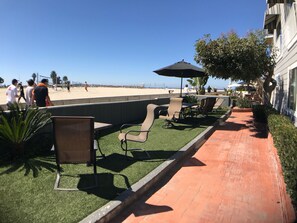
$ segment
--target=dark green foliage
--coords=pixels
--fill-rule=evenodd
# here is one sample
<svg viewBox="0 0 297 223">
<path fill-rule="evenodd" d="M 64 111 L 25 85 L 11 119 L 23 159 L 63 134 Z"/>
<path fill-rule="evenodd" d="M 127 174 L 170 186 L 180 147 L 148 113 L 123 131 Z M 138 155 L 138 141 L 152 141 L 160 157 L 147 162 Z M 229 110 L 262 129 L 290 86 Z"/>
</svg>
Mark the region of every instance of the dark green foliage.
<svg viewBox="0 0 297 223">
<path fill-rule="evenodd" d="M 196 97 L 192 95 L 187 95 L 183 97 L 183 102 L 188 103 L 197 103 L 197 97 Z"/>
<path fill-rule="evenodd" d="M 37 108 L 22 108 L 16 103 L 9 107 L 10 112 L 2 112 L 0 115 L 0 135 L 1 153 L 9 152 L 11 156 L 14 159 L 18 157 L 22 157 L 27 155 L 32 154 L 32 150 L 26 146 L 30 139 L 37 134 L 40 129 L 50 122 L 50 114 L 45 111 L 47 110 L 40 110 Z"/>
<path fill-rule="evenodd" d="M 195 46 L 196 50 L 195 61 L 199 64 L 201 64 L 207 73 L 217 78 L 237 80 L 241 80 L 249 83 L 260 79 L 264 80 L 263 86 L 258 87 L 263 87 L 265 98 L 265 103 L 269 104 L 270 96 L 276 85 L 276 81 L 272 77 L 274 73 L 273 69 L 276 63 L 275 59 L 276 55 L 271 45 L 266 42 L 264 30 L 259 30 L 248 33 L 245 37 L 240 37 L 234 32 L 223 34 L 218 39 L 212 39 L 209 34 L 200 39 L 198 39 Z"/>
<path fill-rule="evenodd" d="M 266 106 L 264 105 L 253 105 L 252 109 L 253 115 L 255 121 L 263 123 L 267 123 Z"/>
<path fill-rule="evenodd" d="M 268 126 L 273 138 L 274 143 L 281 161 L 284 178 L 285 182 L 287 186 L 287 191 L 290 195 L 292 200 L 293 205 L 297 208 L 297 128 L 294 126 L 289 118 L 285 116 L 276 114 L 270 114 L 268 117 Z"/>
<path fill-rule="evenodd" d="M 267 119 L 269 114 L 277 114 L 277 112 L 272 106 L 266 105 L 262 105 L 258 104 L 260 105 L 253 105 L 252 108 L 253 115 L 254 119 L 256 122 L 267 123 Z"/>
<path fill-rule="evenodd" d="M 251 108 L 252 106 L 252 105 L 251 101 L 246 98 L 238 98 L 236 102 L 236 105 L 240 108 Z"/>
<path fill-rule="evenodd" d="M 211 39 L 210 34 L 206 35 L 202 38 L 197 40 L 196 45 L 196 52 L 195 59 L 197 63 L 202 64 L 207 73 L 218 78 L 238 80 L 249 82 L 260 77 L 271 69 L 275 65 L 274 54 L 267 54 L 267 50 L 272 47 L 265 42 L 265 36 L 262 31 L 255 31 L 247 34 L 246 37 L 241 38 L 234 32 L 223 34 L 218 39 Z"/>
</svg>

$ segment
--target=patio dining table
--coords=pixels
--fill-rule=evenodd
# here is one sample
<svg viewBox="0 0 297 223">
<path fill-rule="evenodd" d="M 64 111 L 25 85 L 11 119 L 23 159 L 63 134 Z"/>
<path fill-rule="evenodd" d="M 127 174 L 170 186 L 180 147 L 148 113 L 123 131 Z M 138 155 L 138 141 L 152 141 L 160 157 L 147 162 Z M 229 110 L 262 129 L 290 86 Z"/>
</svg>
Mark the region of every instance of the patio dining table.
<svg viewBox="0 0 297 223">
<path fill-rule="evenodd" d="M 97 147 L 100 153 L 101 153 L 101 157 L 105 158 L 105 154 L 103 153 L 99 144 L 100 132 L 102 130 L 112 127 L 112 124 L 108 123 L 100 122 L 94 122 L 94 138 L 95 138 L 94 142 L 94 146 L 96 149 Z"/>
</svg>

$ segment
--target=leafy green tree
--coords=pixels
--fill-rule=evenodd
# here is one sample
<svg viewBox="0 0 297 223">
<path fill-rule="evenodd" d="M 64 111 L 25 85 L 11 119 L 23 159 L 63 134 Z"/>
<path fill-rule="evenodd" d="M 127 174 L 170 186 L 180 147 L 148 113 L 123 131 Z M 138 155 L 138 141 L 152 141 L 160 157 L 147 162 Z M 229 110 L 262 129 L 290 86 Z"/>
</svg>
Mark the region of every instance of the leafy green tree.
<svg viewBox="0 0 297 223">
<path fill-rule="evenodd" d="M 35 82 L 37 76 L 34 72 L 32 75 L 33 82 L 34 81 Z"/>
<path fill-rule="evenodd" d="M 0 79 L 0 84 L 4 83 L 4 80 L 1 76 Z"/>
<path fill-rule="evenodd" d="M 52 71 L 50 75 L 50 76 L 52 80 L 53 84 L 57 84 L 57 73 L 54 71 Z"/>
<path fill-rule="evenodd" d="M 195 47 L 196 47 L 196 53 L 195 58 L 196 62 L 202 65 L 206 71 L 208 73 L 217 78 L 237 80 L 242 80 L 248 83 L 253 82 L 258 82 L 263 79 L 262 84 L 265 104 L 269 104 L 271 94 L 276 85 L 276 81 L 272 78 L 275 65 L 275 58 L 276 54 L 271 45 L 267 44 L 265 40 L 265 36 L 263 31 L 255 31 L 249 33 L 244 37 L 240 38 L 234 31 L 227 34 L 222 34 L 219 38 L 212 40 L 210 34 L 206 35 L 202 38 L 197 40 Z"/>
</svg>

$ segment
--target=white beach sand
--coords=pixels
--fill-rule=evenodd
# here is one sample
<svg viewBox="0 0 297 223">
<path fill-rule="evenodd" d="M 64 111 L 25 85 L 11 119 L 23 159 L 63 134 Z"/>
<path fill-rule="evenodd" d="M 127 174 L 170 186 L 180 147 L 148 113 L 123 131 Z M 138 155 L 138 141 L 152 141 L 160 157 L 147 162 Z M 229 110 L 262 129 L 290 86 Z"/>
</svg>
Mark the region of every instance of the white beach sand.
<svg viewBox="0 0 297 223">
<path fill-rule="evenodd" d="M 91 98 L 101 97 L 118 96 L 142 95 L 157 94 L 168 94 L 168 89 L 162 89 L 140 88 L 135 88 L 113 87 L 88 87 L 88 92 L 85 91 L 84 87 L 72 87 L 69 93 L 66 88 L 61 89 L 61 88 L 56 89 L 49 88 L 49 95 L 52 101 L 59 100 L 68 99 Z M 5 94 L 6 88 L 0 88 L 0 105 L 6 104 L 6 96 Z M 179 89 L 171 89 L 169 90 L 174 90 L 174 93 L 179 93 Z M 23 98 L 20 102 L 24 102 Z"/>
</svg>

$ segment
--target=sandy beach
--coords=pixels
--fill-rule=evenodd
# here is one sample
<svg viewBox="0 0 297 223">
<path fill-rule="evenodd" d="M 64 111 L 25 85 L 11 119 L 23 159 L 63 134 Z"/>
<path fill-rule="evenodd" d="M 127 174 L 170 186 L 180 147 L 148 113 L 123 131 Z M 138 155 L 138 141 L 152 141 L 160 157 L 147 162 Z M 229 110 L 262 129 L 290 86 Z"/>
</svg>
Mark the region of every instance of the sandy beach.
<svg viewBox="0 0 297 223">
<path fill-rule="evenodd" d="M 89 92 L 85 91 L 84 87 L 72 87 L 69 93 L 66 88 L 59 88 L 56 90 L 52 88 L 49 88 L 49 95 L 52 101 L 59 100 L 69 99 L 90 98 L 104 97 L 115 96 L 122 96 L 139 95 L 162 94 L 168 94 L 168 89 L 147 88 L 143 88 L 109 87 L 90 87 L 89 86 L 88 91 Z M 0 88 L 0 105 L 6 104 L 6 96 L 5 94 L 6 88 Z M 174 90 L 174 93 L 178 93 L 180 89 L 171 89 L 169 90 Z M 22 98 L 20 102 L 25 102 Z"/>
</svg>

